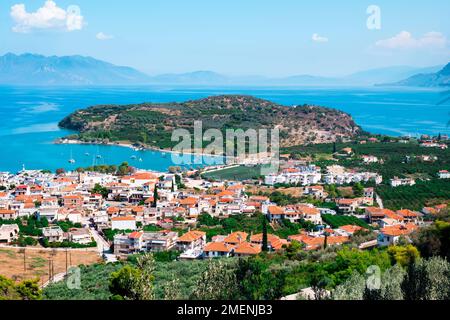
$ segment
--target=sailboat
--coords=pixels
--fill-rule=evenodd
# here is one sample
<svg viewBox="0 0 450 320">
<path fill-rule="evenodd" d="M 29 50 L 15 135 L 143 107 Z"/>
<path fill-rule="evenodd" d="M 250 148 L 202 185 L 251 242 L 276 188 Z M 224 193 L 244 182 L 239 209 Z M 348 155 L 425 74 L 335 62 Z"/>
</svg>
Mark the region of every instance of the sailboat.
<svg viewBox="0 0 450 320">
<path fill-rule="evenodd" d="M 98 159 L 102 159 L 102 156 L 100 154 L 99 148 L 97 145 L 97 153 L 96 158 Z"/>
<path fill-rule="evenodd" d="M 71 154 L 70 158 L 68 162 L 72 164 L 76 163 L 76 161 L 73 157 L 72 151 L 71 149 Z"/>
</svg>

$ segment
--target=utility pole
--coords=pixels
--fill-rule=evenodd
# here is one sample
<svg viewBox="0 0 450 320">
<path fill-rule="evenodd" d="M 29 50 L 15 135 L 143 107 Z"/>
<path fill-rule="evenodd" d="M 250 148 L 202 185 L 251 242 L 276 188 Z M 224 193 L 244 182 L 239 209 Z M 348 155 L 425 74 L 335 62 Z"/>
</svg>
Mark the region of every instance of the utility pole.
<svg viewBox="0 0 450 320">
<path fill-rule="evenodd" d="M 52 281 L 53 283 L 54 275 L 54 261 L 52 258 Z"/>
<path fill-rule="evenodd" d="M 26 251 L 25 247 L 23 251 L 24 265 L 24 271 L 26 274 L 27 269 L 26 268 Z"/>
<path fill-rule="evenodd" d="M 50 284 L 51 280 L 51 259 L 49 256 L 48 265 L 48 278 L 49 276 L 48 281 Z"/>
</svg>

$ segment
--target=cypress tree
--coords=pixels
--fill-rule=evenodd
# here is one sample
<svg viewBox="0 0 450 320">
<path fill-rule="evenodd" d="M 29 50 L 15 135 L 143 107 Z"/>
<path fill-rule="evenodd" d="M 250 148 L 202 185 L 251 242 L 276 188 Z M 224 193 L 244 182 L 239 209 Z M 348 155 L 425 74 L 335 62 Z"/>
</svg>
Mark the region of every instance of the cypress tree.
<svg viewBox="0 0 450 320">
<path fill-rule="evenodd" d="M 269 251 L 268 244 L 268 237 L 267 224 L 267 220 L 266 216 L 263 216 L 263 229 L 262 246 L 262 250 L 263 252 L 267 252 Z"/>
<path fill-rule="evenodd" d="M 152 207 L 155 208 L 157 207 L 158 195 L 158 191 L 156 183 L 155 185 L 153 199 Z"/>
</svg>

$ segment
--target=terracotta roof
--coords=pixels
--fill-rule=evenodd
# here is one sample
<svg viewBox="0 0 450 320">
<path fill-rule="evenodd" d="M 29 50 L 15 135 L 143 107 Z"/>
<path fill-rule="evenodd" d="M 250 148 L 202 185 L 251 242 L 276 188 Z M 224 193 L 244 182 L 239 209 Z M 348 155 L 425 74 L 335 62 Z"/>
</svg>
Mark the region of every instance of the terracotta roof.
<svg viewBox="0 0 450 320">
<path fill-rule="evenodd" d="M 159 179 L 157 178 L 159 177 L 152 173 L 142 172 L 144 173 L 137 173 L 133 175 L 123 177 L 122 180 L 132 180 L 130 179 L 139 180 L 150 180 Z"/>
<path fill-rule="evenodd" d="M 130 234 L 129 237 L 131 239 L 139 239 L 143 234 L 143 232 L 134 232 Z"/>
<path fill-rule="evenodd" d="M 268 212 L 272 215 L 277 215 L 284 214 L 284 209 L 278 206 L 269 206 L 268 208 Z"/>
<path fill-rule="evenodd" d="M 206 234 L 205 232 L 199 231 L 189 231 L 189 232 L 185 234 L 178 238 L 177 242 L 192 242 L 197 240 L 205 236 Z"/>
<path fill-rule="evenodd" d="M 108 207 L 106 211 L 108 211 L 106 212 L 110 214 L 117 213 L 121 210 L 117 207 Z"/>
<path fill-rule="evenodd" d="M 382 234 L 390 236 L 396 236 L 407 235 L 415 231 L 418 227 L 414 224 L 408 224 L 404 225 L 400 225 L 388 226 L 382 229 L 381 232 Z"/>
<path fill-rule="evenodd" d="M 124 216 L 122 217 L 116 217 L 112 218 L 112 221 L 135 221 L 135 217 L 129 216 Z"/>
<path fill-rule="evenodd" d="M 204 247 L 203 251 L 206 252 L 231 252 L 231 251 L 233 248 L 233 246 L 225 243 L 223 242 L 210 242 Z"/>
<path fill-rule="evenodd" d="M 370 216 L 375 217 L 385 217 L 401 221 L 403 220 L 403 217 L 397 214 L 393 211 L 388 209 L 383 209 L 375 207 L 368 207 L 367 206 L 366 211 Z"/>
<path fill-rule="evenodd" d="M 310 237 L 306 234 L 300 234 L 296 235 L 292 235 L 287 238 L 291 241 L 294 241 L 303 242 L 303 240 L 308 238 Z"/>
<path fill-rule="evenodd" d="M 232 203 L 234 200 L 231 198 L 220 198 L 219 201 L 219 203 Z"/>
<path fill-rule="evenodd" d="M 83 200 L 83 196 L 79 195 L 67 195 L 63 197 L 64 199 L 73 200 Z"/>
<path fill-rule="evenodd" d="M 190 197 L 183 199 L 179 199 L 179 204 L 182 205 L 196 205 L 198 203 L 198 199 L 197 198 Z"/>
<path fill-rule="evenodd" d="M 351 205 L 357 202 L 357 199 L 339 199 L 338 202 L 339 205 Z"/>
<path fill-rule="evenodd" d="M 404 209 L 396 211 L 397 214 L 403 217 L 418 217 L 419 215 L 418 213 L 407 209 Z"/>
<path fill-rule="evenodd" d="M 263 202 L 268 200 L 270 199 L 266 196 L 251 196 L 250 199 L 250 201 Z"/>
<path fill-rule="evenodd" d="M 270 234 L 269 233 L 267 237 L 268 239 L 268 244 L 275 250 L 280 250 L 283 244 L 281 240 L 278 236 Z M 262 244 L 263 240 L 263 235 L 262 233 L 260 234 L 256 234 L 252 236 L 251 235 L 250 241 L 253 243 Z"/>
<path fill-rule="evenodd" d="M 5 215 L 11 215 L 15 214 L 15 211 L 12 210 L 0 209 L 0 214 Z"/>
<path fill-rule="evenodd" d="M 365 231 L 368 229 L 365 229 L 359 226 L 353 225 L 347 225 L 339 227 L 339 229 L 344 231 L 350 234 L 354 234 L 355 232 L 363 230 Z"/>
<path fill-rule="evenodd" d="M 228 187 L 227 191 L 228 190 L 232 191 L 235 190 L 240 190 L 244 189 L 244 186 L 242 185 L 236 185 Z"/>
<path fill-rule="evenodd" d="M 320 215 L 320 211 L 316 208 L 307 206 L 300 206 L 302 205 L 296 207 L 296 208 L 301 214 L 308 215 Z"/>
<path fill-rule="evenodd" d="M 239 244 L 235 247 L 234 251 L 236 254 L 255 255 L 259 254 L 262 250 L 260 245 L 257 245 L 251 244 L 247 242 L 244 242 Z"/>
<path fill-rule="evenodd" d="M 228 190 L 224 190 L 226 191 L 223 191 L 217 194 L 218 198 L 219 197 L 234 196 L 234 192 Z"/>
<path fill-rule="evenodd" d="M 243 242 L 244 242 L 247 240 L 248 234 L 244 232 L 234 232 L 225 238 L 224 241 L 226 243 L 233 244 L 237 244 Z"/>
<path fill-rule="evenodd" d="M 325 237 L 309 237 L 302 240 L 302 242 L 306 244 L 309 249 L 315 249 L 324 246 L 325 242 Z M 344 236 L 331 236 L 327 238 L 327 244 L 330 245 L 342 244 L 343 243 L 349 242 L 349 238 Z"/>
<path fill-rule="evenodd" d="M 136 206 L 131 208 L 132 212 L 137 213 L 145 212 L 144 211 L 144 207 L 140 206 Z"/>
</svg>

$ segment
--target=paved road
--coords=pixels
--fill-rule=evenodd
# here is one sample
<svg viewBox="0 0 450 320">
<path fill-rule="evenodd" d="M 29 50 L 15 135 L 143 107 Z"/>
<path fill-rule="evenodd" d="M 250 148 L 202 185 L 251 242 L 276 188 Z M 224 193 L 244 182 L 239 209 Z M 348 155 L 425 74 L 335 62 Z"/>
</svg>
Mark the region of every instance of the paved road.
<svg viewBox="0 0 450 320">
<path fill-rule="evenodd" d="M 380 198 L 378 194 L 374 195 L 376 196 L 376 201 L 378 205 L 381 209 L 384 209 L 384 205 L 382 200 L 381 197 Z"/>
<path fill-rule="evenodd" d="M 94 239 L 97 243 L 97 250 L 100 256 L 108 263 L 112 263 L 117 261 L 117 259 L 115 255 L 111 252 L 111 247 L 109 243 L 103 238 L 95 228 L 90 228 L 91 233 Z"/>
<path fill-rule="evenodd" d="M 98 232 L 95 228 L 91 228 L 90 230 L 92 235 L 94 239 L 97 243 L 97 249 L 100 254 L 102 254 L 106 251 L 107 253 L 111 249 L 109 244 Z"/>
</svg>

